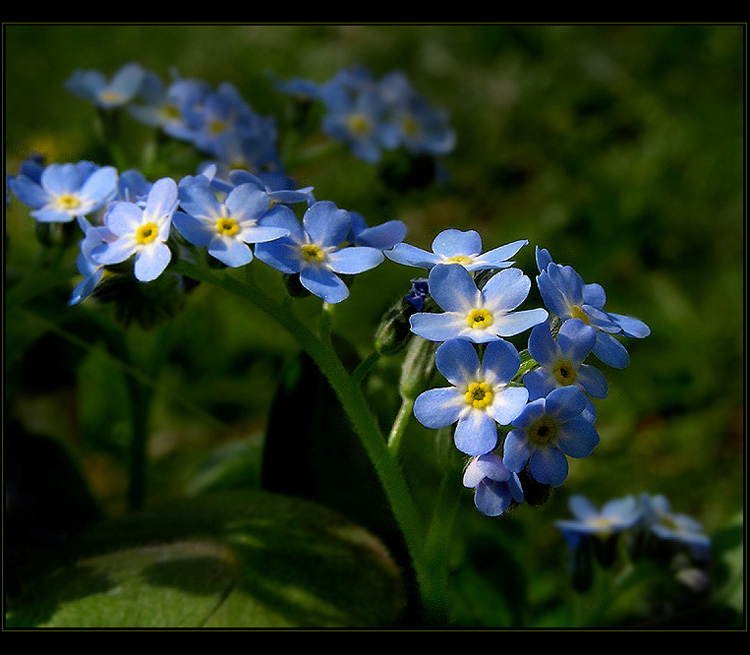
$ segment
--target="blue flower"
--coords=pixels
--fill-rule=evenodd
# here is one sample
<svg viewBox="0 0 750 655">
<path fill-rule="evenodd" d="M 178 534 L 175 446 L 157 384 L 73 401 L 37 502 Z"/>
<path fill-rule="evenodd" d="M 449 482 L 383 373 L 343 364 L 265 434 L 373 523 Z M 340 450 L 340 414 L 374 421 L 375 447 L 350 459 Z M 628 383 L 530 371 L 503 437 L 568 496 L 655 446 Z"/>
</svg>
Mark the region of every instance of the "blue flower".
<svg viewBox="0 0 750 655">
<path fill-rule="evenodd" d="M 581 541 L 591 537 L 595 537 L 605 540 L 614 535 L 635 527 L 641 518 L 641 509 L 635 497 L 631 496 L 611 500 L 604 504 L 600 512 L 586 497 L 580 495 L 573 495 L 569 500 L 569 507 L 574 516 L 574 520 L 559 520 L 554 523 L 561 531 L 571 546 L 575 546 Z"/>
<path fill-rule="evenodd" d="M 528 463 L 528 471 L 536 481 L 553 486 L 560 486 L 568 476 L 567 456 L 581 458 L 589 456 L 599 441 L 599 436 L 593 424 L 582 415 L 586 406 L 584 394 L 575 385 L 555 389 L 546 396 L 529 402 L 513 423 L 513 428 L 506 437 L 503 455 L 505 466 L 519 474 Z"/>
<path fill-rule="evenodd" d="M 397 220 L 391 220 L 372 227 L 368 226 L 363 216 L 357 212 L 350 212 L 352 223 L 350 234 L 347 240 L 355 245 L 372 247 L 382 251 L 389 249 L 402 241 L 406 234 L 407 229 L 405 224 L 401 221 Z"/>
<path fill-rule="evenodd" d="M 248 244 L 269 241 L 289 235 L 289 230 L 281 227 L 263 225 L 262 220 L 270 210 L 269 194 L 252 184 L 243 184 L 232 189 L 222 202 L 207 185 L 198 182 L 179 186 L 180 209 L 174 213 L 173 222 L 177 230 L 191 243 L 200 247 L 206 247 L 210 255 L 230 267 L 238 267 L 248 264 L 254 257 Z"/>
<path fill-rule="evenodd" d="M 481 364 L 474 346 L 466 340 L 456 339 L 442 343 L 436 352 L 436 368 L 454 386 L 427 390 L 418 396 L 414 405 L 414 414 L 421 424 L 432 429 L 441 429 L 457 423 L 454 435 L 455 446 L 463 453 L 474 456 L 485 454 L 493 450 L 497 444 L 497 424 L 508 425 L 523 410 L 528 398 L 528 391 L 523 387 L 509 384 L 520 367 L 520 356 L 513 345 L 503 340 L 494 341 L 487 345 Z"/>
<path fill-rule="evenodd" d="M 40 172 L 36 168 L 32 175 L 22 174 L 12 179 L 10 184 L 14 193 L 19 200 L 33 209 L 29 214 L 40 222 L 70 222 L 81 216 L 86 216 L 100 209 L 116 195 L 118 174 L 116 168 L 109 166 L 101 167 L 87 160 L 74 163 L 50 164 Z"/>
<path fill-rule="evenodd" d="M 473 488 L 475 507 L 484 514 L 492 517 L 501 515 L 510 507 L 513 502 L 520 503 L 525 499 L 521 484 L 517 475 L 505 467 L 500 456 L 494 453 L 489 453 L 471 459 L 465 469 L 463 477 L 463 485 L 468 488 Z"/>
<path fill-rule="evenodd" d="M 92 259 L 98 264 L 106 266 L 123 262 L 135 255 L 134 275 L 139 281 L 151 281 L 162 273 L 171 259 L 171 251 L 166 242 L 169 236 L 172 217 L 177 207 L 178 199 L 177 184 L 171 178 L 162 178 L 153 184 L 148 194 L 145 204 L 125 201 L 117 201 L 111 205 L 104 217 L 104 225 L 117 238 L 94 249 L 91 254 Z"/>
<path fill-rule="evenodd" d="M 417 311 L 421 311 L 424 305 L 425 299 L 429 296 L 428 281 L 426 278 L 411 279 L 412 288 L 404 297 Z"/>
<path fill-rule="evenodd" d="M 293 210 L 281 204 L 263 221 L 265 225 L 286 228 L 289 232 L 289 236 L 270 242 L 258 244 L 255 249 L 255 256 L 275 269 L 287 274 L 299 274 L 300 283 L 313 294 L 332 304 L 339 303 L 349 296 L 347 284 L 338 276 L 356 274 L 374 268 L 384 260 L 382 253 L 375 248 L 345 245 L 351 226 L 351 219 L 348 211 L 339 208 L 331 201 L 317 201 L 306 210 L 301 226 Z"/>
<path fill-rule="evenodd" d="M 432 242 L 432 253 L 408 244 L 401 243 L 385 253 L 388 258 L 398 263 L 414 267 L 429 269 L 438 264 L 460 264 L 470 271 L 510 267 L 514 263 L 507 260 L 516 254 L 529 241 L 519 240 L 483 253 L 481 235 L 474 230 L 462 231 L 455 229 L 447 229 L 438 234 Z"/>
<path fill-rule="evenodd" d="M 643 512 L 643 526 L 660 539 L 669 542 L 683 545 L 689 548 L 698 556 L 706 556 L 710 553 L 711 542 L 709 537 L 703 533 L 703 526 L 691 516 L 684 514 L 677 514 L 673 512 L 670 501 L 663 495 L 652 495 L 644 493 L 640 496 L 641 505 Z"/>
<path fill-rule="evenodd" d="M 101 265 L 93 259 L 92 254 L 94 249 L 118 238 L 110 232 L 106 227 L 93 225 L 83 217 L 79 217 L 78 222 L 81 229 L 84 233 L 84 238 L 80 241 L 79 252 L 76 262 L 79 273 L 85 277 L 75 287 L 68 302 L 72 306 L 81 302 L 91 294 L 104 276 L 105 270 Z"/>
<path fill-rule="evenodd" d="M 537 261 L 540 272 L 537 282 L 541 296 L 547 308 L 564 322 L 573 318 L 580 319 L 597 330 L 597 337 L 593 352 L 601 361 L 615 368 L 625 368 L 630 362 L 629 354 L 621 342 L 616 339 L 614 335 L 638 338 L 644 338 L 650 334 L 650 330 L 646 324 L 635 318 L 604 311 L 606 296 L 603 288 L 597 284 L 586 284 L 578 273 L 572 267 L 555 264 L 546 250 L 537 248 Z"/>
<path fill-rule="evenodd" d="M 124 105 L 133 99 L 139 91 L 145 72 L 138 63 L 128 63 L 121 67 L 110 80 L 102 73 L 96 70 L 75 70 L 70 78 L 64 82 L 64 87 L 71 93 L 104 109 L 116 108 Z"/>
<path fill-rule="evenodd" d="M 591 352 L 596 342 L 596 331 L 579 319 L 572 319 L 565 322 L 560 328 L 556 342 L 553 338 L 549 322 L 535 326 L 530 335 L 528 344 L 529 354 L 540 366 L 525 374 L 523 379 L 532 400 L 546 396 L 555 388 L 574 385 L 590 396 L 597 398 L 606 398 L 608 391 L 607 380 L 599 370 L 583 362 Z M 587 411 L 592 422 L 596 416 L 593 405 L 587 397 Z"/>
<path fill-rule="evenodd" d="M 501 270 L 490 278 L 483 289 L 479 290 L 470 272 L 460 263 L 434 266 L 429 274 L 428 283 L 430 296 L 445 313 L 419 312 L 410 318 L 412 332 L 430 341 L 445 341 L 455 338 L 464 338 L 479 344 L 518 334 L 547 319 L 547 311 L 541 308 L 519 311 L 514 311 L 527 297 L 532 282 L 518 268 L 508 268 Z"/>
</svg>

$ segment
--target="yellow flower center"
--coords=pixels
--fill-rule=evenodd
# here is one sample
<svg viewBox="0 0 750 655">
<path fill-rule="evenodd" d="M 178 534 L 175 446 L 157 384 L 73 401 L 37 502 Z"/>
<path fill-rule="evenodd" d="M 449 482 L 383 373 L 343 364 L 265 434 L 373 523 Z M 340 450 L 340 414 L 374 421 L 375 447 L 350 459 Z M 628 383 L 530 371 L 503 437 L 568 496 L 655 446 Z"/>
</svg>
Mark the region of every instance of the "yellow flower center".
<svg viewBox="0 0 750 655">
<path fill-rule="evenodd" d="M 605 539 L 612 534 L 612 527 L 615 523 L 612 519 L 605 517 L 598 516 L 590 518 L 586 522 L 588 525 L 597 530 L 597 536 L 600 538 Z"/>
<path fill-rule="evenodd" d="M 361 137 L 370 131 L 370 122 L 368 118 L 361 114 L 353 114 L 348 117 L 347 122 L 350 132 Z"/>
<path fill-rule="evenodd" d="M 162 108 L 162 114 L 166 120 L 175 120 L 181 117 L 181 112 L 179 108 L 175 105 L 168 105 Z"/>
<path fill-rule="evenodd" d="M 136 240 L 139 244 L 144 245 L 151 243 L 158 237 L 158 228 L 154 223 L 150 222 L 139 227 L 136 232 Z"/>
<path fill-rule="evenodd" d="M 80 204 L 79 198 L 69 194 L 65 194 L 58 197 L 57 200 L 58 207 L 64 210 L 69 210 L 76 209 Z"/>
<path fill-rule="evenodd" d="M 301 246 L 301 252 L 302 256 L 305 261 L 317 263 L 322 262 L 326 256 L 324 251 L 318 246 L 314 244 L 306 244 Z"/>
<path fill-rule="evenodd" d="M 402 128 L 405 133 L 410 136 L 415 136 L 418 132 L 418 125 L 416 121 L 410 116 L 405 116 L 401 121 Z"/>
<path fill-rule="evenodd" d="M 576 381 L 577 373 L 571 363 L 567 361 L 558 361 L 553 368 L 553 374 L 556 380 L 561 384 L 565 386 L 573 384 Z"/>
<path fill-rule="evenodd" d="M 479 409 L 483 409 L 493 401 L 493 391 L 487 383 L 483 382 L 476 382 L 470 384 L 465 394 L 465 399 L 468 404 Z"/>
<path fill-rule="evenodd" d="M 234 236 L 240 232 L 240 228 L 234 219 L 227 217 L 223 217 L 216 222 L 216 228 L 219 233 L 224 236 Z"/>
<path fill-rule="evenodd" d="M 572 318 L 576 318 L 581 320 L 588 325 L 589 323 L 588 317 L 582 309 L 581 307 L 577 306 L 573 306 L 571 309 Z"/>
<path fill-rule="evenodd" d="M 215 120 L 210 122 L 209 126 L 209 132 L 214 135 L 221 133 L 226 127 L 225 122 L 219 120 Z"/>
<path fill-rule="evenodd" d="M 483 309 L 472 309 L 467 316 L 467 324 L 473 329 L 483 329 L 489 326 L 493 323 L 493 316 L 487 309 L 481 308 Z"/>
<path fill-rule="evenodd" d="M 468 256 L 457 255 L 447 258 L 446 263 L 457 263 L 463 265 L 469 264 L 472 262 L 472 258 Z"/>
<path fill-rule="evenodd" d="M 535 444 L 539 446 L 545 446 L 552 442 L 557 435 L 558 427 L 556 422 L 551 418 L 544 416 L 536 421 L 529 427 L 528 434 L 530 440 Z"/>
<path fill-rule="evenodd" d="M 99 99 L 104 102 L 113 103 L 121 102 L 123 100 L 123 96 L 119 93 L 111 90 L 100 92 Z"/>
</svg>

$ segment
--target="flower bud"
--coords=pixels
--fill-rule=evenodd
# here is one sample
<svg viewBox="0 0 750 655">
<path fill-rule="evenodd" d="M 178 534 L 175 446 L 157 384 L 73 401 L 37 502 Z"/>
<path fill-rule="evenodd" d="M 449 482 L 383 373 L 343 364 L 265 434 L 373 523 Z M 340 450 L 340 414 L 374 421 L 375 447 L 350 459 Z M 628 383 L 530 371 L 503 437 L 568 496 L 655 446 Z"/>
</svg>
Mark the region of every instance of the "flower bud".
<svg viewBox="0 0 750 655">
<path fill-rule="evenodd" d="M 435 353 L 439 344 L 414 335 L 409 344 L 402 367 L 399 390 L 403 398 L 415 399 L 428 385 L 435 371 Z"/>
</svg>

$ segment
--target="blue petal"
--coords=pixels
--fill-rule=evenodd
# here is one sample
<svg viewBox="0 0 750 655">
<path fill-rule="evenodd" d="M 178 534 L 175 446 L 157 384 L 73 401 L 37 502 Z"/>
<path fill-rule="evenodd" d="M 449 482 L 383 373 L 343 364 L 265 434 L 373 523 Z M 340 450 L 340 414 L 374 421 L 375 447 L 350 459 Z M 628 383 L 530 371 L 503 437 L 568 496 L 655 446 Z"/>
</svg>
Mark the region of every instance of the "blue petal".
<svg viewBox="0 0 750 655">
<path fill-rule="evenodd" d="M 466 315 L 473 308 L 477 308 L 481 295 L 471 274 L 460 264 L 449 264 L 434 266 L 428 275 L 428 283 L 430 295 L 443 310 L 450 312 L 460 312 Z"/>
<path fill-rule="evenodd" d="M 303 217 L 304 228 L 316 244 L 327 246 L 338 246 L 346 239 L 350 229 L 351 220 L 347 211 L 339 208 L 331 201 L 317 201 L 305 213 Z"/>
<path fill-rule="evenodd" d="M 498 337 L 510 337 L 521 333 L 548 319 L 548 313 L 545 309 L 539 308 L 529 310 L 517 311 L 496 317 L 490 328 Z"/>
<path fill-rule="evenodd" d="M 578 273 L 571 266 L 563 266 L 555 264 L 548 267 L 546 272 L 552 282 L 567 299 L 569 304 L 580 306 L 584 305 L 583 294 L 584 282 Z"/>
<path fill-rule="evenodd" d="M 583 288 L 583 295 L 584 303 L 595 307 L 599 309 L 602 309 L 606 302 L 606 294 L 602 286 L 598 284 L 585 284 Z"/>
<path fill-rule="evenodd" d="M 362 246 L 352 246 L 343 248 L 329 254 L 329 264 L 331 269 L 336 272 L 342 274 L 357 274 L 376 267 L 383 261 L 384 257 L 381 251 L 374 248 Z"/>
<path fill-rule="evenodd" d="M 599 514 L 596 508 L 590 500 L 581 494 L 575 494 L 569 498 L 569 506 L 571 511 L 576 518 L 581 521 L 585 521 L 598 516 Z"/>
<path fill-rule="evenodd" d="M 465 321 L 453 314 L 446 313 L 440 314 L 426 312 L 413 314 L 409 319 L 412 332 L 430 341 L 446 341 L 458 337 L 461 333 L 465 325 Z"/>
<path fill-rule="evenodd" d="M 609 313 L 609 315 L 622 329 L 623 334 L 628 337 L 637 338 L 644 338 L 650 335 L 651 331 L 647 324 L 640 320 L 632 317 L 621 315 L 622 314 Z"/>
<path fill-rule="evenodd" d="M 508 261 L 510 257 L 513 257 L 522 247 L 529 242 L 526 240 L 519 240 L 488 251 L 475 258 L 474 263 L 467 267 L 471 270 L 478 267 L 492 267 L 501 268 L 511 266 L 513 262 Z"/>
<path fill-rule="evenodd" d="M 488 481 L 482 483 L 476 488 L 475 495 L 475 505 L 480 512 L 487 516 L 491 517 L 500 516 L 507 510 L 511 503 L 512 498 L 507 484 Z"/>
<path fill-rule="evenodd" d="M 523 430 L 513 430 L 508 433 L 505 439 L 503 447 L 503 463 L 509 470 L 515 473 L 520 473 L 523 469 L 530 457 L 532 450 Z"/>
<path fill-rule="evenodd" d="M 608 383 L 606 378 L 600 370 L 590 365 L 583 364 L 578 368 L 577 375 L 577 381 L 587 394 L 595 398 L 606 398 L 608 394 Z"/>
<path fill-rule="evenodd" d="M 98 246 L 92 250 L 91 255 L 92 259 L 97 263 L 103 265 L 107 265 L 120 263 L 126 260 L 135 253 L 135 249 L 127 239 L 118 239 L 118 240 Z"/>
<path fill-rule="evenodd" d="M 401 242 L 406 235 L 407 229 L 405 224 L 401 221 L 395 220 L 391 220 L 379 225 L 368 228 L 360 232 L 356 236 L 356 240 L 357 245 L 372 247 L 381 250 L 385 250 L 393 247 Z"/>
<path fill-rule="evenodd" d="M 545 306 L 555 315 L 561 318 L 566 317 L 568 313 L 568 305 L 567 300 L 561 291 L 557 288 L 548 274 L 545 271 L 536 278 L 539 291 Z"/>
<path fill-rule="evenodd" d="M 330 304 L 335 304 L 341 302 L 349 296 L 349 290 L 346 284 L 334 273 L 322 267 L 316 266 L 305 266 L 300 271 L 300 281 L 302 285 L 312 293 Z"/>
<path fill-rule="evenodd" d="M 556 442 L 557 446 L 566 454 L 572 457 L 579 458 L 588 457 L 593 451 L 598 444 L 600 440 L 597 430 L 592 423 L 581 417 L 570 420 L 559 427 Z"/>
<path fill-rule="evenodd" d="M 523 387 L 507 387 L 501 391 L 497 392 L 493 398 L 493 402 L 486 410 L 499 425 L 510 425 L 526 406 L 529 396 L 528 390 Z"/>
<path fill-rule="evenodd" d="M 479 456 L 472 460 L 483 476 L 497 482 L 507 482 L 514 474 L 506 468 L 500 456 L 495 453 L 487 453 L 487 454 Z"/>
<path fill-rule="evenodd" d="M 551 367 L 555 362 L 559 360 L 559 350 L 557 344 L 552 336 L 549 323 L 545 322 L 537 325 L 533 328 L 529 336 L 528 345 L 528 351 L 532 358 L 540 365 L 546 367 Z"/>
<path fill-rule="evenodd" d="M 440 345 L 437 350 L 435 356 L 436 367 L 445 378 L 453 385 L 460 386 L 476 381 L 480 373 L 480 361 L 474 346 L 469 341 L 462 339 L 451 339 Z"/>
<path fill-rule="evenodd" d="M 208 253 L 229 267 L 236 267 L 243 266 L 252 261 L 253 257 L 251 249 L 244 243 L 229 237 L 215 236 L 208 247 Z"/>
<path fill-rule="evenodd" d="M 74 216 L 67 212 L 51 208 L 44 208 L 32 211 L 29 213 L 35 220 L 41 223 L 50 223 L 52 222 L 65 223 L 73 221 Z"/>
<path fill-rule="evenodd" d="M 32 208 L 38 208 L 47 204 L 50 200 L 50 194 L 38 183 L 24 176 L 16 176 L 10 183 L 12 191 L 21 202 Z"/>
<path fill-rule="evenodd" d="M 292 209 L 283 205 L 277 205 L 270 209 L 259 221 L 259 225 L 266 226 L 279 227 L 288 230 L 290 239 L 297 242 L 305 242 L 305 236 L 304 231 L 296 215 Z"/>
<path fill-rule="evenodd" d="M 479 254 L 482 250 L 482 239 L 478 232 L 471 230 L 465 232 L 455 229 L 447 229 L 438 234 L 434 239 L 432 243 L 432 248 L 433 252 L 444 257 L 449 258 L 455 256 L 470 256 Z"/>
<path fill-rule="evenodd" d="M 567 477 L 569 468 L 567 460 L 564 454 L 556 448 L 552 447 L 548 447 L 534 451 L 529 458 L 529 471 L 534 479 L 543 484 L 548 484 L 554 487 L 560 486 L 564 482 Z"/>
<path fill-rule="evenodd" d="M 523 378 L 523 382 L 529 392 L 530 399 L 533 400 L 546 397 L 549 393 L 557 387 L 556 381 L 543 369 L 539 368 L 526 373 Z"/>
<path fill-rule="evenodd" d="M 493 419 L 483 410 L 472 410 L 460 417 L 454 433 L 454 442 L 457 449 L 470 456 L 486 454 L 493 450 L 497 444 L 497 428 Z"/>
<path fill-rule="evenodd" d="M 564 322 L 559 331 L 557 341 L 559 347 L 561 352 L 562 359 L 569 361 L 575 365 L 580 364 L 589 354 L 595 345 L 597 337 L 596 330 L 579 319 L 571 319 Z"/>
<path fill-rule="evenodd" d="M 248 183 L 237 187 L 229 193 L 224 203 L 234 219 L 238 221 L 256 221 L 270 209 L 270 202 L 267 193 Z"/>
<path fill-rule="evenodd" d="M 266 264 L 283 273 L 292 274 L 300 272 L 301 268 L 301 263 L 298 256 L 299 248 L 290 238 L 282 238 L 274 241 L 260 243 L 255 246 L 255 257 Z"/>
<path fill-rule="evenodd" d="M 159 221 L 167 216 L 171 216 L 176 207 L 178 199 L 178 188 L 176 182 L 170 178 L 166 177 L 158 180 L 153 184 L 149 192 L 145 209 L 144 210 L 144 215 L 148 215 L 152 220 Z"/>
<path fill-rule="evenodd" d="M 602 362 L 614 368 L 621 369 L 627 367 L 630 362 L 630 358 L 625 346 L 618 341 L 614 336 L 603 332 L 597 332 L 597 340 L 593 350 L 594 355 L 599 358 Z"/>
<path fill-rule="evenodd" d="M 190 243 L 200 247 L 205 247 L 209 245 L 214 235 L 214 231 L 192 215 L 177 211 L 173 217 L 173 223 L 180 234 Z"/>
<path fill-rule="evenodd" d="M 117 169 L 111 166 L 106 166 L 94 172 L 84 183 L 81 189 L 80 195 L 81 199 L 90 202 L 95 206 L 99 206 L 116 194 L 118 174 Z"/>
<path fill-rule="evenodd" d="M 552 390 L 545 399 L 545 409 L 547 414 L 561 422 L 569 421 L 580 415 L 585 407 L 585 397 L 579 388 L 575 386 L 565 386 Z"/>
<path fill-rule="evenodd" d="M 551 256 L 548 250 L 543 248 L 539 248 L 537 245 L 535 251 L 536 262 L 540 273 L 544 272 L 549 264 L 552 260 Z"/>
<path fill-rule="evenodd" d="M 447 427 L 458 421 L 461 410 L 467 405 L 457 389 L 450 387 L 427 390 L 418 396 L 414 404 L 413 412 L 418 421 L 424 426 L 431 429 L 439 429 Z"/>
<path fill-rule="evenodd" d="M 485 349 L 482 367 L 483 371 L 495 381 L 500 382 L 510 382 L 519 370 L 521 360 L 518 352 L 514 345 L 507 341 L 500 339 L 488 343 Z"/>
<path fill-rule="evenodd" d="M 171 258 L 171 252 L 168 246 L 163 243 L 158 243 L 142 249 L 137 255 L 135 262 L 134 271 L 135 277 L 139 280 L 145 282 L 153 280 L 161 274 L 168 264 Z"/>
<path fill-rule="evenodd" d="M 537 399 L 528 403 L 520 414 L 513 421 L 512 425 L 517 428 L 525 428 L 544 415 L 546 411 L 544 399 Z"/>
<path fill-rule="evenodd" d="M 482 291 L 485 306 L 492 311 L 510 311 L 516 309 L 527 297 L 531 287 L 531 280 L 518 268 L 507 268 L 499 271 L 488 280 Z"/>
<path fill-rule="evenodd" d="M 441 258 L 435 254 L 405 243 L 399 243 L 390 250 L 386 251 L 385 255 L 394 262 L 404 265 L 421 268 L 430 269 L 441 261 Z"/>
</svg>

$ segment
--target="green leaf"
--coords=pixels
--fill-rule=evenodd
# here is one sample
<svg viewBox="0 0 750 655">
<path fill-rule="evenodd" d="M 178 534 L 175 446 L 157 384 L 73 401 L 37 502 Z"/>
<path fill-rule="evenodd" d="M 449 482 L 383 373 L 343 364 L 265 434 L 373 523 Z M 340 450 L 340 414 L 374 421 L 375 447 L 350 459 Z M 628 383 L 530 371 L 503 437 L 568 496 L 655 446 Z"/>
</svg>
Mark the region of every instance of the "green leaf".
<svg viewBox="0 0 750 655">
<path fill-rule="evenodd" d="M 164 507 L 101 523 L 72 545 L 60 567 L 33 580 L 9 606 L 6 627 L 213 627 L 385 627 L 397 625 L 404 605 L 400 572 L 388 552 L 374 536 L 336 513 L 306 501 L 263 492 L 228 492 L 179 501 Z"/>
</svg>

